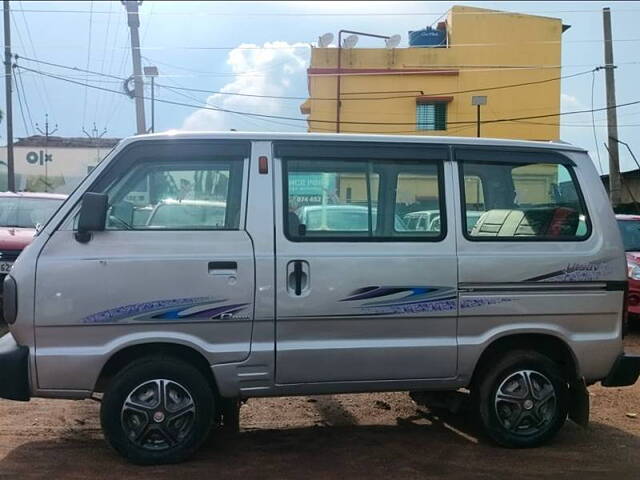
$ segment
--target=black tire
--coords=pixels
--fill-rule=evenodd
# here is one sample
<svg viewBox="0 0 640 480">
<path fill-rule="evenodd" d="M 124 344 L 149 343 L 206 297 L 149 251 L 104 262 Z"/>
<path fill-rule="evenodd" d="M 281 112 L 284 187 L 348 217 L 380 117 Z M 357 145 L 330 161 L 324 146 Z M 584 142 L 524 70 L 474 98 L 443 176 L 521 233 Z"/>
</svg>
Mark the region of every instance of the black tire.
<svg viewBox="0 0 640 480">
<path fill-rule="evenodd" d="M 214 419 L 214 395 L 208 381 L 200 371 L 188 363 L 176 358 L 163 356 L 150 356 L 135 361 L 118 373 L 110 383 L 103 397 L 101 408 L 101 424 L 107 442 L 120 454 L 132 463 L 143 465 L 178 463 L 190 457 L 206 439 Z"/>
<path fill-rule="evenodd" d="M 511 352 L 493 362 L 477 381 L 473 394 L 475 406 L 480 424 L 486 434 L 498 444 L 511 448 L 526 448 L 540 446 L 554 437 L 567 419 L 569 397 L 567 381 L 563 377 L 560 367 L 548 357 L 533 351 L 520 350 Z"/>
</svg>

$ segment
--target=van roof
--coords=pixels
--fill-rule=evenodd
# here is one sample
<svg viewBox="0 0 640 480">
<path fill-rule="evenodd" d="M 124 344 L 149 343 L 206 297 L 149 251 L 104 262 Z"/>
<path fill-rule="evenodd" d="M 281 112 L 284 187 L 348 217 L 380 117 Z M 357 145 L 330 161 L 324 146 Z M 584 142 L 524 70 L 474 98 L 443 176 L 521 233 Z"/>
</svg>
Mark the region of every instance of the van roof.
<svg viewBox="0 0 640 480">
<path fill-rule="evenodd" d="M 429 144 L 472 145 L 488 146 L 511 147 L 546 148 L 556 150 L 587 152 L 586 150 L 564 142 L 538 141 L 448 136 L 423 136 L 399 135 L 332 133 L 296 133 L 284 132 L 280 133 L 266 132 L 217 132 L 179 131 L 175 130 L 159 133 L 135 136 L 123 140 L 124 145 L 132 142 L 174 139 L 217 140 L 254 140 L 259 141 L 282 140 L 311 140 L 335 142 L 345 141 L 374 142 L 418 143 Z"/>
</svg>

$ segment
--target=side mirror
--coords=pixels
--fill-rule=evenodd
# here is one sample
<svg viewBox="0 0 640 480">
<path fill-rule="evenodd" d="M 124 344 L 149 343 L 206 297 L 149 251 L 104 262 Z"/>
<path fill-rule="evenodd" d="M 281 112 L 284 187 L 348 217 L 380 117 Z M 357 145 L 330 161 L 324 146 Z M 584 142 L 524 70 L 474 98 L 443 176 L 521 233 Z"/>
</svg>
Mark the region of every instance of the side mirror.
<svg viewBox="0 0 640 480">
<path fill-rule="evenodd" d="M 88 242 L 91 238 L 91 232 L 101 231 L 105 230 L 106 217 L 107 211 L 108 195 L 101 193 L 86 192 L 83 196 L 78 220 L 77 231 L 75 235 L 77 241 L 84 243 Z"/>
</svg>

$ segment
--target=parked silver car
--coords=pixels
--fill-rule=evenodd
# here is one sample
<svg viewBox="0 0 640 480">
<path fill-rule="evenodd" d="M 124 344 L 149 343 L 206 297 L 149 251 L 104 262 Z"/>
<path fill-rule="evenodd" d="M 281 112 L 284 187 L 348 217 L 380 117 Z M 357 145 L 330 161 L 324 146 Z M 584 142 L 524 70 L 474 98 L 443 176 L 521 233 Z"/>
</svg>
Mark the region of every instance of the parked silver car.
<svg viewBox="0 0 640 480">
<path fill-rule="evenodd" d="M 18 258 L 4 283 L 5 315 L 11 332 L 0 340 L 0 397 L 17 400 L 39 397 L 82 399 L 101 394 L 101 422 L 107 442 L 130 461 L 143 464 L 177 462 L 187 458 L 202 444 L 215 421 L 237 428 L 239 401 L 254 397 L 377 391 L 441 392 L 470 391 L 470 402 L 488 436 L 500 444 L 515 447 L 539 446 L 553 437 L 568 417 L 584 426 L 588 420 L 588 385 L 623 386 L 635 383 L 640 372 L 640 358 L 623 353 L 627 267 L 620 235 L 601 180 L 585 150 L 565 144 L 467 138 L 304 134 L 180 133 L 133 137 L 120 143 L 88 176 Z M 438 220 L 425 229 L 407 229 L 402 217 L 427 207 L 438 210 Z"/>
</svg>

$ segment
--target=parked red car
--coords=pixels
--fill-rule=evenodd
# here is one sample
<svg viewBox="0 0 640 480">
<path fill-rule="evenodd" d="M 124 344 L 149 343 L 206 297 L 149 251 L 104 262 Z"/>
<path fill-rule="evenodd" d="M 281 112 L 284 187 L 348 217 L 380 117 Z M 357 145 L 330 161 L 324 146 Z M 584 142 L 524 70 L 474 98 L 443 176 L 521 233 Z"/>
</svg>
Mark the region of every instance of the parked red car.
<svg viewBox="0 0 640 480">
<path fill-rule="evenodd" d="M 637 321 L 640 316 L 640 215 L 626 215 L 620 214 L 616 216 L 622 237 L 626 253 L 628 270 L 628 282 L 629 287 L 628 298 L 628 313 L 630 318 Z"/>
<path fill-rule="evenodd" d="M 2 286 L 4 278 L 9 272 L 13 263 L 20 253 L 33 239 L 38 224 L 44 224 L 63 202 L 67 196 L 58 194 L 19 192 L 21 193 L 4 192 L 0 194 L 0 303 L 2 299 Z"/>
</svg>

